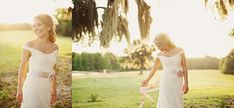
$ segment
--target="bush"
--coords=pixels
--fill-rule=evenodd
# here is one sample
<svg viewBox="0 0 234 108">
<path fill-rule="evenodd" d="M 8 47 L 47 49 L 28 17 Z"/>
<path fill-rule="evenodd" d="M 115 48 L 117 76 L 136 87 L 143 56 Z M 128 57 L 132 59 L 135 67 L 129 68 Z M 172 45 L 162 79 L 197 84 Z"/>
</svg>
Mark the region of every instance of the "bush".
<svg viewBox="0 0 234 108">
<path fill-rule="evenodd" d="M 225 74 L 234 74 L 234 49 L 232 49 L 230 53 L 223 59 L 223 62 L 222 60 L 220 64 L 221 66 L 220 67 L 222 72 Z"/>
<path fill-rule="evenodd" d="M 98 101 L 97 98 L 98 100 L 98 95 L 96 94 L 91 94 L 90 97 L 90 101 L 87 102 L 97 102 Z"/>
<path fill-rule="evenodd" d="M 65 36 L 71 37 L 72 33 L 72 30 L 71 21 L 59 21 L 59 25 L 56 26 L 56 33 L 60 35 Z"/>
</svg>

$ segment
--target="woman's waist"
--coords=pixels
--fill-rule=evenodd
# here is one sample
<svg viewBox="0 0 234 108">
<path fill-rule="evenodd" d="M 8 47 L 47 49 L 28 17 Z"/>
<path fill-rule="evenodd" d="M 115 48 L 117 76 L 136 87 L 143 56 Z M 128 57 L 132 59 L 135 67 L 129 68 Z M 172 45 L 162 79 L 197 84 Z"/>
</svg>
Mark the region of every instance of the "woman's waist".
<svg viewBox="0 0 234 108">
<path fill-rule="evenodd" d="M 50 77 L 51 72 L 46 71 L 48 72 L 42 71 L 29 71 L 27 75 L 38 77 L 45 78 L 49 78 L 49 75 Z"/>
<path fill-rule="evenodd" d="M 181 70 L 181 68 L 179 67 L 172 67 L 168 68 L 163 68 L 163 71 L 171 72 L 175 72 Z"/>
<path fill-rule="evenodd" d="M 176 75 L 177 73 L 178 72 L 182 69 L 178 68 L 172 68 L 170 69 L 163 69 L 163 74 L 172 74 Z"/>
</svg>

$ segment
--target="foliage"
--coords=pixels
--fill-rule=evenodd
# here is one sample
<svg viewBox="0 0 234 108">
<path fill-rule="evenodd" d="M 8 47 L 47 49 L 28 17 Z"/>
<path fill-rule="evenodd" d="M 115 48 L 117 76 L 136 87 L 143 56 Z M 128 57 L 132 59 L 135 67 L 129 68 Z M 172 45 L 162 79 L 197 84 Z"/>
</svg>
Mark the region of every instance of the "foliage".
<svg viewBox="0 0 234 108">
<path fill-rule="evenodd" d="M 96 35 L 95 29 L 97 28 L 98 24 L 98 14 L 96 8 L 96 1 L 94 0 L 73 0 L 74 8 L 73 6 L 72 13 L 72 37 L 74 41 L 80 41 L 85 36 L 89 35 L 89 40 L 92 41 L 95 39 Z"/>
<path fill-rule="evenodd" d="M 130 43 L 130 34 L 128 28 L 127 14 L 128 10 L 128 0 L 107 0 L 107 4 L 106 7 L 96 7 L 96 1 L 92 0 L 73 0 L 74 7 L 72 10 L 72 21 L 73 41 L 76 42 L 83 41 L 83 39 L 87 36 L 89 43 L 91 43 L 95 40 L 99 39 L 100 41 L 100 46 L 104 47 L 105 48 L 109 47 L 111 41 L 114 37 L 119 41 L 121 41 L 124 35 L 129 45 Z M 102 20 L 100 20 L 100 26 L 99 26 L 97 9 L 100 9 L 98 8 L 104 9 L 104 13 L 102 16 Z"/>
<path fill-rule="evenodd" d="M 96 71 L 100 72 L 104 70 L 111 71 L 120 71 L 121 69 L 119 62 L 119 61 L 118 57 L 111 53 L 106 53 L 102 55 L 103 54 L 97 53 L 90 53 L 82 52 L 81 54 L 72 52 L 72 70 L 85 71 Z"/>
<path fill-rule="evenodd" d="M 141 37 L 141 39 L 147 39 L 149 35 L 150 31 L 150 26 L 152 22 L 152 18 L 150 14 L 150 9 L 151 7 L 143 0 L 135 0 L 137 4 L 138 8 L 138 20 L 139 26 Z"/>
<path fill-rule="evenodd" d="M 204 0 L 205 6 L 208 7 L 210 6 L 214 8 L 210 8 L 213 9 L 217 9 L 214 11 L 218 11 L 218 13 L 222 19 L 223 19 L 227 18 L 225 17 L 228 16 L 230 11 L 233 11 L 234 7 L 234 0 Z"/>
<path fill-rule="evenodd" d="M 130 63 L 135 66 L 139 68 L 137 69 L 140 69 L 140 74 L 143 74 L 143 69 L 147 69 L 151 66 L 151 62 L 153 58 L 152 56 L 152 52 L 155 51 L 155 47 L 153 46 L 151 46 L 142 42 L 141 40 L 134 40 L 134 47 L 132 52 L 130 52 L 130 57 L 131 57 L 130 59 L 126 59 L 126 63 L 127 62 Z M 127 61 L 127 60 L 131 60 L 129 61 Z"/>
<path fill-rule="evenodd" d="M 72 8 L 70 7 L 68 8 L 57 8 L 56 11 L 55 15 L 58 21 L 58 25 L 56 27 L 56 33 L 62 35 L 66 36 L 70 36 L 72 35 L 72 31 L 71 18 L 71 12 Z"/>
<path fill-rule="evenodd" d="M 224 61 L 223 59 L 222 63 L 220 63 L 221 67 L 220 65 L 221 69 L 221 71 L 225 74 L 234 74 L 234 49 L 232 49 L 230 53 L 224 58 L 223 57 Z"/>
<path fill-rule="evenodd" d="M 130 43 L 130 34 L 128 28 L 128 22 L 126 17 L 123 16 L 126 16 L 128 7 L 128 1 L 126 0 L 118 0 L 112 1 L 114 0 L 108 0 L 107 5 L 104 11 L 104 13 L 102 17 L 102 30 L 100 34 L 100 40 L 101 46 L 105 47 L 105 48 L 109 47 L 111 41 L 114 37 L 118 39 L 119 39 L 120 42 L 123 36 L 124 35 L 129 45 Z M 120 12 L 122 11 L 118 11 L 122 9 L 123 11 L 123 13 Z M 110 17 L 111 19 L 111 20 L 109 19 Z M 122 8 L 119 7 L 121 6 Z M 125 15 L 120 15 L 123 14 Z"/>
</svg>

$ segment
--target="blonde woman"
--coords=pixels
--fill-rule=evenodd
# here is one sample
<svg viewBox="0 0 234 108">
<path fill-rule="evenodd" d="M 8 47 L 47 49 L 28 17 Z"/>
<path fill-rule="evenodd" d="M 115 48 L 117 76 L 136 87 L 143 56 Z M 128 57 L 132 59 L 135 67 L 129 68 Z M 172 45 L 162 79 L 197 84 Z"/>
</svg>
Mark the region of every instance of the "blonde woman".
<svg viewBox="0 0 234 108">
<path fill-rule="evenodd" d="M 49 15 L 45 14 L 39 14 L 41 15 L 37 15 L 34 19 L 33 30 L 36 35 L 36 38 L 27 42 L 23 45 L 23 49 L 21 59 L 21 61 L 18 73 L 18 77 L 17 98 L 18 102 L 21 103 L 21 108 L 51 108 L 51 104 L 53 104 L 56 100 L 56 73 L 55 75 L 56 60 L 58 52 L 58 46 L 55 44 L 56 36 L 54 24 L 52 19 Z M 27 66 L 29 71 L 26 76 L 26 74 Z"/>
<path fill-rule="evenodd" d="M 157 47 L 160 51 L 158 55 L 152 70 L 147 79 L 142 82 L 142 86 L 147 86 L 148 82 L 154 75 L 156 71 L 160 66 L 161 63 L 163 67 L 163 71 L 160 77 L 160 81 L 159 85 L 160 87 L 158 100 L 157 104 L 157 108 L 183 108 L 183 94 L 185 94 L 189 91 L 188 84 L 188 75 L 185 56 L 183 49 L 181 48 L 176 47 L 175 45 L 170 39 L 167 34 L 163 33 L 160 33 L 155 37 L 154 42 Z"/>
</svg>

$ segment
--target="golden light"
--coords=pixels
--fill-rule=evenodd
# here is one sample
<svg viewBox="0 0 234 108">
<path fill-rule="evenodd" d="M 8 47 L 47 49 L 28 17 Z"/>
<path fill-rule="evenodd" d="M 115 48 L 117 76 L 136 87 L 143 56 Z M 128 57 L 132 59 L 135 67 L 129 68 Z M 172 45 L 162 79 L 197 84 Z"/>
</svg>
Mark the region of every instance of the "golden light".
<svg viewBox="0 0 234 108">
<path fill-rule="evenodd" d="M 234 40 L 227 34 L 232 30 L 234 21 L 229 19 L 233 19 L 233 13 L 230 13 L 229 17 L 226 21 L 222 22 L 215 19 L 215 14 L 210 11 L 205 9 L 204 2 L 201 0 L 160 0 L 160 4 L 157 0 L 146 0 L 146 2 L 150 4 L 151 8 L 151 14 L 153 18 L 149 40 L 148 44 L 149 43 L 153 44 L 153 39 L 155 35 L 161 32 L 165 32 L 168 33 L 177 46 L 182 47 L 185 51 L 187 57 L 202 57 L 207 55 L 209 56 L 222 57 L 227 55 L 232 48 L 234 48 Z M 136 4 L 134 0 L 129 0 L 129 4 L 130 4 L 129 8 L 128 17 L 131 42 L 135 39 L 139 39 L 140 37 L 137 16 L 137 8 Z M 113 41 L 110 48 L 103 50 L 112 52 L 118 55 L 122 55 L 124 54 L 123 50 L 128 46 L 125 40 L 120 43 Z M 73 51 L 76 52 L 88 51 L 87 48 L 82 48 L 78 45 L 80 47 L 73 48 Z M 92 53 L 100 49 L 101 49 L 98 44 L 95 44 L 95 47 L 89 47 L 88 49 L 92 49 Z M 97 0 L 97 5 L 106 6 L 103 0 Z"/>
</svg>

